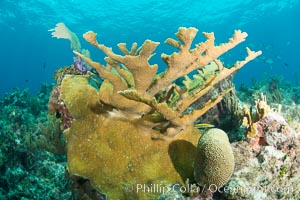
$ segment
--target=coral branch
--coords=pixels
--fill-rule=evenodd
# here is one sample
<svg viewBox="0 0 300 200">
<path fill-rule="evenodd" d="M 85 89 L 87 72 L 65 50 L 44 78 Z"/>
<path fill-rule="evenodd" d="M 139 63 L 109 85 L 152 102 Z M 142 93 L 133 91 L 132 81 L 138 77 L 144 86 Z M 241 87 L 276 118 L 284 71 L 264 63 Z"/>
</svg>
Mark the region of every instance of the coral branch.
<svg viewBox="0 0 300 200">
<path fill-rule="evenodd" d="M 198 89 L 194 91 L 192 95 L 185 94 L 187 95 L 184 96 L 188 96 L 177 109 L 179 112 L 183 112 L 186 108 L 198 99 L 200 98 L 216 85 L 218 83 L 224 79 L 238 70 L 245 65 L 245 64 L 254 59 L 262 53 L 261 51 L 256 52 L 252 51 L 248 48 L 247 47 L 247 51 L 248 55 L 244 61 L 240 61 L 236 62 L 233 67 L 229 68 L 230 69 L 224 67 L 220 60 L 214 60 L 214 63 L 218 66 L 219 72 L 217 75 L 212 75 L 203 83 L 201 87 L 197 88 Z"/>
<path fill-rule="evenodd" d="M 233 37 L 226 43 L 215 46 L 214 41 L 215 40 L 214 33 L 202 33 L 206 38 L 205 42 L 197 44 L 195 48 L 191 49 L 191 46 L 198 31 L 196 28 L 187 28 L 181 27 L 176 34 L 177 40 L 169 38 L 164 42 L 180 50 L 170 55 L 162 54 L 163 61 L 167 64 L 167 68 L 163 73 L 156 75 L 158 66 L 149 64 L 148 62 L 159 43 L 147 39 L 139 49 L 136 42 L 132 44 L 130 50 L 127 48 L 126 43 L 121 43 L 117 46 L 124 55 L 119 55 L 113 52 L 112 49 L 98 43 L 95 32 L 88 32 L 83 35 L 84 39 L 102 51 L 107 55 L 106 60 L 107 65 L 104 66 L 75 51 L 74 53 L 79 56 L 97 70 L 98 74 L 104 81 L 99 91 L 100 101 L 115 108 L 122 110 L 126 112 L 130 111 L 144 115 L 154 111 L 163 115 L 164 119 L 169 121 L 173 128 L 180 130 L 200 117 L 209 109 L 217 104 L 225 94 L 232 90 L 231 88 L 220 93 L 216 98 L 209 101 L 199 110 L 195 110 L 188 114 L 184 114 L 187 108 L 198 99 L 201 98 L 224 79 L 233 74 L 247 63 L 261 54 L 261 51 L 256 52 L 246 48 L 248 55 L 243 61 L 237 61 L 231 68 L 226 68 L 221 61 L 217 59 L 218 57 L 245 40 L 247 33 L 239 31 L 235 31 Z M 177 85 L 174 81 L 181 77 L 186 77 L 183 82 L 184 87 Z M 195 70 L 198 72 L 193 77 L 193 79 L 189 78 L 188 74 Z"/>
<path fill-rule="evenodd" d="M 139 52 L 137 50 L 136 52 L 137 44 L 138 43 L 134 42 L 131 47 L 130 51 L 129 52 L 126 46 L 126 43 L 120 43 L 117 45 L 120 50 L 121 51 L 126 55 L 128 55 L 137 56 Z"/>
<path fill-rule="evenodd" d="M 179 49 L 179 53 L 174 53 L 171 55 L 162 54 L 162 59 L 167 63 L 168 67 L 164 74 L 160 77 L 155 82 L 148 91 L 148 93 L 150 96 L 155 94 L 165 88 L 169 85 L 175 80 L 180 77 L 188 74 L 197 68 L 201 68 L 205 66 L 210 62 L 218 58 L 218 57 L 245 40 L 247 36 L 246 32 L 235 31 L 234 36 L 230 38 L 228 43 L 222 44 L 218 46 L 214 45 L 214 33 L 203 33 L 207 39 L 205 43 L 201 43 L 197 45 L 194 49 L 190 50 L 191 43 L 197 33 L 197 29 L 193 28 L 180 28 L 176 35 L 183 44 L 179 46 L 179 43 L 172 39 L 166 40 L 166 43 L 171 45 Z M 248 59 L 251 60 L 251 58 Z"/>
<path fill-rule="evenodd" d="M 114 91 L 114 93 L 115 95 L 118 91 L 127 89 L 127 84 L 117 75 L 107 70 L 104 66 L 99 63 L 93 61 L 89 58 L 83 55 L 78 52 L 74 51 L 74 55 L 75 54 L 80 57 L 92 66 L 97 71 L 99 75 L 102 79 L 107 80 L 115 87 L 113 87 Z"/>
<path fill-rule="evenodd" d="M 135 90 L 127 90 L 123 91 L 120 91 L 119 94 L 120 94 L 131 100 L 132 100 L 144 103 L 148 105 L 158 112 L 159 113 L 161 113 L 164 117 L 166 119 L 170 121 L 178 117 L 178 112 L 176 112 L 170 108 L 168 106 L 166 103 L 158 103 L 155 98 L 148 98 L 144 96 L 139 95 Z M 178 126 L 179 126 L 179 124 L 175 124 Z"/>
<path fill-rule="evenodd" d="M 84 34 L 84 37 L 87 41 L 101 50 L 109 57 L 114 60 L 126 66 L 130 70 L 133 75 L 136 90 L 141 93 L 144 93 L 151 83 L 153 79 L 156 74 L 158 66 L 156 65 L 149 65 L 148 60 L 152 57 L 152 53 L 156 48 L 159 44 L 158 42 L 154 42 L 150 40 L 146 40 L 142 46 L 140 51 L 135 52 L 136 46 L 137 45 L 133 44 L 130 52 L 126 49 L 124 44 L 119 45 L 119 48 L 127 55 L 121 56 L 114 53 L 111 48 L 108 48 L 103 45 L 99 44 L 96 39 L 96 34 L 92 32 L 88 32 Z M 147 74 L 147 76 L 143 75 Z"/>
<path fill-rule="evenodd" d="M 216 99 L 212 99 L 207 102 L 206 103 L 202 108 L 198 110 L 194 110 L 189 114 L 186 115 L 179 120 L 182 122 L 178 122 L 176 123 L 180 123 L 183 128 L 189 124 L 193 123 L 195 121 L 204 114 L 210 109 L 213 107 L 222 100 L 223 96 L 227 94 L 228 93 L 234 89 L 232 88 L 230 88 L 225 91 L 224 91 L 220 94 L 219 95 Z"/>
</svg>

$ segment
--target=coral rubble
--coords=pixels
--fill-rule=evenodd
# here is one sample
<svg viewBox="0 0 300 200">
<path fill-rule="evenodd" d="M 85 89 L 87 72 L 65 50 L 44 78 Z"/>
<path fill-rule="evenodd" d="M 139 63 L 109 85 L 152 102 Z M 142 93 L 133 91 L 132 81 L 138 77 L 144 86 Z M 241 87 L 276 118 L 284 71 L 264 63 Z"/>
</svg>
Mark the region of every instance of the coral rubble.
<svg viewBox="0 0 300 200">
<path fill-rule="evenodd" d="M 197 150 L 197 142 L 201 133 L 192 125 L 195 121 L 222 100 L 224 96 L 234 89 L 229 87 L 211 97 L 201 107 L 188 111 L 189 106 L 205 95 L 218 83 L 234 73 L 247 63 L 260 55 L 262 51 L 254 52 L 247 48 L 248 55 L 245 60 L 236 62 L 233 66 L 226 68 L 218 57 L 245 40 L 247 36 L 246 32 L 236 31 L 227 43 L 215 46 L 213 33 L 203 33 L 207 40 L 190 49 L 198 30 L 194 28 L 185 28 L 181 27 L 176 34 L 177 40 L 169 38 L 164 42 L 180 50 L 170 55 L 162 54 L 161 57 L 168 67 L 164 72 L 157 74 L 158 65 L 152 65 L 148 62 L 159 43 L 147 39 L 139 49 L 134 42 L 128 50 L 126 43 L 117 44 L 123 55 L 118 55 L 109 48 L 97 41 L 96 34 L 90 31 L 84 34 L 85 40 L 105 53 L 107 57 L 105 66 L 95 61 L 77 50 L 73 52 L 96 70 L 103 82 L 98 90 L 90 84 L 91 72 L 86 75 L 65 75 L 58 86 L 60 90 L 59 97 L 63 102 L 72 118 L 71 125 L 64 130 L 64 134 L 67 141 L 67 148 L 68 170 L 70 174 L 75 174 L 89 179 L 95 188 L 112 199 L 141 199 L 157 197 L 162 191 L 146 192 L 154 185 L 165 187 L 174 183 L 184 184 L 186 180 L 199 182 L 194 176 L 194 168 L 193 164 Z M 220 186 L 226 182 L 232 171 L 233 165 L 233 158 L 229 156 L 229 172 L 216 184 Z M 185 78 L 180 85 L 175 82 L 180 78 Z M 226 159 L 215 163 L 215 165 L 222 164 Z M 201 180 L 201 184 L 214 183 Z M 53 29 L 55 37 L 57 30 Z M 217 144 L 213 140 L 210 144 Z M 190 74 L 195 72 L 192 78 Z"/>
<path fill-rule="evenodd" d="M 226 199 L 300 199 L 300 187 L 299 180 L 300 172 L 299 168 L 300 162 L 300 131 L 296 132 L 278 112 L 270 111 L 264 118 L 257 122 L 258 135 L 260 135 L 260 140 L 264 140 L 264 142 L 260 142 L 255 145 L 253 145 L 254 138 L 244 141 L 234 142 L 232 145 L 236 162 L 236 166 L 233 175 L 225 187 L 230 188 L 222 194 L 222 197 Z"/>
<path fill-rule="evenodd" d="M 300 173 L 299 169 L 300 159 L 300 134 L 299 129 L 300 125 L 297 117 L 295 120 L 289 120 L 289 116 L 297 110 L 294 105 L 290 105 L 272 104 L 273 106 L 267 104 L 266 96 L 261 94 L 261 99 L 255 101 L 255 106 L 249 110 L 245 108 L 244 119 L 246 130 L 246 134 L 248 137 L 244 140 L 231 142 L 235 159 L 235 169 L 233 174 L 229 181 L 225 184 L 223 192 L 220 196 L 225 199 L 299 199 L 300 195 L 300 188 L 299 179 Z M 287 94 L 284 101 L 291 100 Z M 258 91 L 265 91 L 263 85 Z"/>
</svg>

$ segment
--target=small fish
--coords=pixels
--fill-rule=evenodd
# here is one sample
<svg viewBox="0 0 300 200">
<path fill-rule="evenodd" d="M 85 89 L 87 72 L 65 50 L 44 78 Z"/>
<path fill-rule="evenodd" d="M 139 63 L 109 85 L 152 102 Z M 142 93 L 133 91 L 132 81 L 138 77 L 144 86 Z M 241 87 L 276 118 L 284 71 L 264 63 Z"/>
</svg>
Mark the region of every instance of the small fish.
<svg viewBox="0 0 300 200">
<path fill-rule="evenodd" d="M 202 123 L 204 124 L 200 123 L 199 124 L 195 124 L 194 127 L 200 129 L 213 128 L 216 127 L 212 124 L 210 124 Z"/>
<path fill-rule="evenodd" d="M 274 63 L 272 59 L 267 59 L 266 58 L 265 63 L 269 64 L 273 64 Z"/>
</svg>

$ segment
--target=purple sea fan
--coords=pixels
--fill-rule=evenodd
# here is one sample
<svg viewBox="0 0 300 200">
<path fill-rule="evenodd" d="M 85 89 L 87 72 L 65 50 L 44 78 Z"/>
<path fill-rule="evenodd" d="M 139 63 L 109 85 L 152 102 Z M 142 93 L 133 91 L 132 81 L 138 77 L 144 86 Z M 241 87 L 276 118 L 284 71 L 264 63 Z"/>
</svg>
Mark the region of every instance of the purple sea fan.
<svg viewBox="0 0 300 200">
<path fill-rule="evenodd" d="M 76 57 L 74 60 L 74 65 L 75 69 L 76 69 L 85 74 L 87 73 L 87 68 L 86 68 L 84 63 L 80 57 Z"/>
</svg>

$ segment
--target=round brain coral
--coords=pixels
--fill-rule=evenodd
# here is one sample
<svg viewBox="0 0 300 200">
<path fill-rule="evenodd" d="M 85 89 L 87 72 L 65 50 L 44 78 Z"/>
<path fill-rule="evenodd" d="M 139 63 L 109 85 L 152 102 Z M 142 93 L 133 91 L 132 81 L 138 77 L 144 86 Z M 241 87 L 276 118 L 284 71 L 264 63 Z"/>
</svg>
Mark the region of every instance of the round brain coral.
<svg viewBox="0 0 300 200">
<path fill-rule="evenodd" d="M 226 133 L 222 129 L 213 128 L 203 134 L 199 140 L 198 145 L 196 157 L 194 164 L 195 176 L 196 180 L 200 185 L 208 187 L 213 185 L 221 187 L 228 181 L 232 174 L 234 169 L 234 157 L 232 149 L 230 145 L 228 137 Z"/>
</svg>

